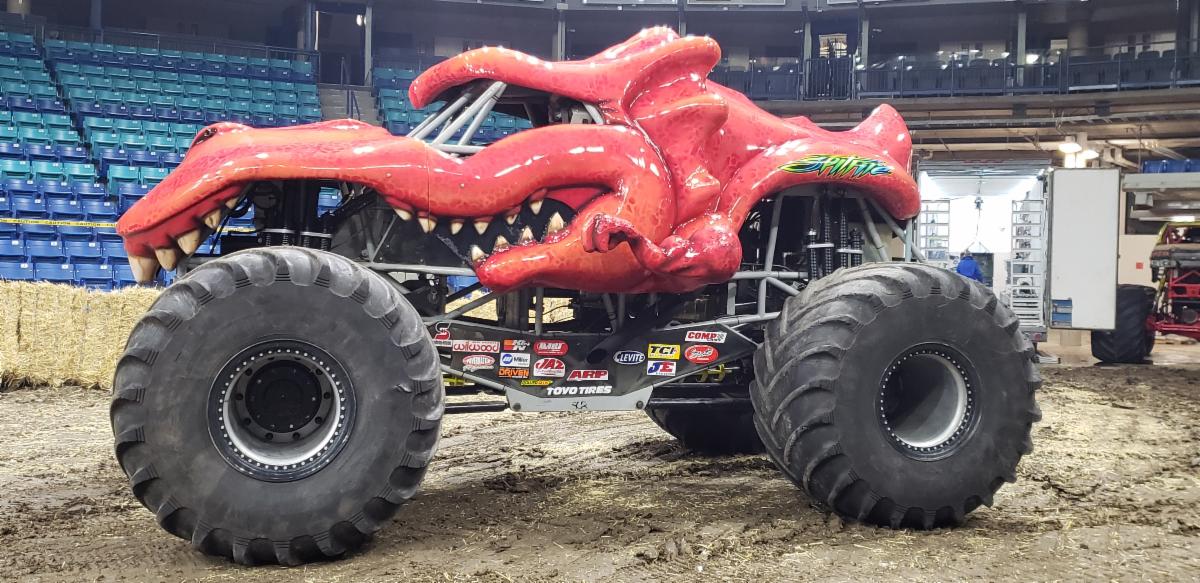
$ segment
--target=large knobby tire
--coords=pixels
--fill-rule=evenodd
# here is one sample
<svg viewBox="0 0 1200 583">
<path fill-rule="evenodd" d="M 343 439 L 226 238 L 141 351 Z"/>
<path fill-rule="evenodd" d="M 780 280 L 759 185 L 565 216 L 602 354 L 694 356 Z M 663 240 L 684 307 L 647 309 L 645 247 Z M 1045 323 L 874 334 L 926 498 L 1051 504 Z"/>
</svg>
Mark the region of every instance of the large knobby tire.
<svg viewBox="0 0 1200 583">
<path fill-rule="evenodd" d="M 419 317 L 397 290 L 380 276 L 338 255 L 303 249 L 282 247 L 244 251 L 204 264 L 164 291 L 132 332 L 116 371 L 111 416 L 118 462 L 128 476 L 135 496 L 153 512 L 162 528 L 190 542 L 196 549 L 244 564 L 274 563 L 293 564 L 336 557 L 363 544 L 418 488 L 437 443 L 444 395 L 436 350 Z"/>
<path fill-rule="evenodd" d="M 884 526 L 928 529 L 959 524 L 979 505 L 991 505 L 994 492 L 1006 481 L 1014 481 L 1018 460 L 1032 449 L 1031 427 L 1041 416 L 1033 395 L 1040 384 L 1033 347 L 1019 330 L 1018 320 L 987 288 L 943 269 L 914 264 L 874 264 L 840 271 L 819 281 L 788 301 L 779 318 L 770 324 L 755 358 L 756 381 L 751 390 L 757 424 L 769 455 L 798 486 L 843 517 Z"/>
<path fill-rule="evenodd" d="M 647 406 L 646 411 L 649 416 L 658 426 L 681 442 L 684 447 L 698 453 L 709 455 L 751 454 L 763 452 L 763 446 L 754 424 L 752 407 L 734 404 L 729 406 L 705 408 L 683 408 Z"/>
<path fill-rule="evenodd" d="M 1152 350 L 1155 338 L 1153 329 L 1147 326 L 1147 321 L 1154 307 L 1156 290 L 1148 286 L 1132 285 L 1120 285 L 1117 290 L 1116 303 L 1115 328 L 1111 331 L 1092 331 L 1091 336 L 1091 351 L 1093 356 L 1102 362 L 1136 364 L 1144 362 Z"/>
</svg>

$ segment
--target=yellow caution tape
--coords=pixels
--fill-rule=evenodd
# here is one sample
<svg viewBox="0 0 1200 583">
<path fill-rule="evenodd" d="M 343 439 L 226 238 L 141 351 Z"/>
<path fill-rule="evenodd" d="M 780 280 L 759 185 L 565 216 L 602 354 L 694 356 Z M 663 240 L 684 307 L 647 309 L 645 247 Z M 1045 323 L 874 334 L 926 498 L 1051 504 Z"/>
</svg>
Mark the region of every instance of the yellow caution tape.
<svg viewBox="0 0 1200 583">
<path fill-rule="evenodd" d="M 0 223 L 64 226 L 90 227 L 110 229 L 116 229 L 116 223 L 112 222 L 72 221 L 41 219 L 29 219 L 7 218 L 0 217 Z M 255 228 L 245 227 L 225 227 L 222 232 L 254 232 Z"/>
</svg>

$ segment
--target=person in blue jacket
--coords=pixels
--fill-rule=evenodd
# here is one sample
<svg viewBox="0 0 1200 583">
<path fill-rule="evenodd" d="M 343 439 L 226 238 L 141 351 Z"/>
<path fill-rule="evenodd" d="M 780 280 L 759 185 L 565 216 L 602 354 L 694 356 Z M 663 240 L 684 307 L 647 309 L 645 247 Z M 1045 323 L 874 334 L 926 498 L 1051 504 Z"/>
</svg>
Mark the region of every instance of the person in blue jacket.
<svg viewBox="0 0 1200 583">
<path fill-rule="evenodd" d="M 982 283 L 984 280 L 982 271 L 973 256 L 969 251 L 964 251 L 956 268 L 956 272 L 964 277 L 978 281 Z"/>
</svg>

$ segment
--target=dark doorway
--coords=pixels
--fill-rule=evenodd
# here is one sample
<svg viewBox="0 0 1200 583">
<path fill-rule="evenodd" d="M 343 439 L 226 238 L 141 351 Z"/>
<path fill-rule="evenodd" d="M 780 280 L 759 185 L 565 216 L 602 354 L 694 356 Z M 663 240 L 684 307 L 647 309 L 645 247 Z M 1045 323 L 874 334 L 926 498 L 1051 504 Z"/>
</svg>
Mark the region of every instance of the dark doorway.
<svg viewBox="0 0 1200 583">
<path fill-rule="evenodd" d="M 365 61 L 364 57 L 365 35 L 365 6 L 361 4 L 350 4 L 335 2 L 316 2 L 316 48 L 321 54 L 320 82 L 362 85 L 365 79 Z"/>
</svg>

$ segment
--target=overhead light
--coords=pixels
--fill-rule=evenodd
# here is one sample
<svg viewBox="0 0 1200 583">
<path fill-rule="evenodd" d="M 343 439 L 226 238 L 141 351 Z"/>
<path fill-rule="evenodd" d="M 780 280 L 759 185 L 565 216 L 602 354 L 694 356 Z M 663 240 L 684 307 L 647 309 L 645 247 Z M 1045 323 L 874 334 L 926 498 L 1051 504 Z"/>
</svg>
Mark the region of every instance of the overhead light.
<svg viewBox="0 0 1200 583">
<path fill-rule="evenodd" d="M 363 14 L 357 14 L 356 17 L 356 24 L 361 27 L 364 26 L 365 19 Z"/>
<path fill-rule="evenodd" d="M 1080 152 L 1078 155 L 1081 159 L 1087 161 L 1096 159 L 1100 156 L 1099 152 L 1093 149 L 1089 148 Z"/>
<path fill-rule="evenodd" d="M 1176 215 L 1170 217 L 1170 222 L 1195 222 L 1196 218 L 1194 215 Z"/>
<path fill-rule="evenodd" d="M 1040 60 L 1040 56 L 1036 54 L 1027 54 L 1025 60 L 1026 64 L 1031 65 L 1035 64 Z"/>
<path fill-rule="evenodd" d="M 1067 154 L 1075 154 L 1080 153 L 1083 149 L 1082 145 L 1077 142 L 1075 136 L 1067 136 L 1063 142 L 1059 144 L 1058 148 L 1060 152 Z"/>
</svg>

